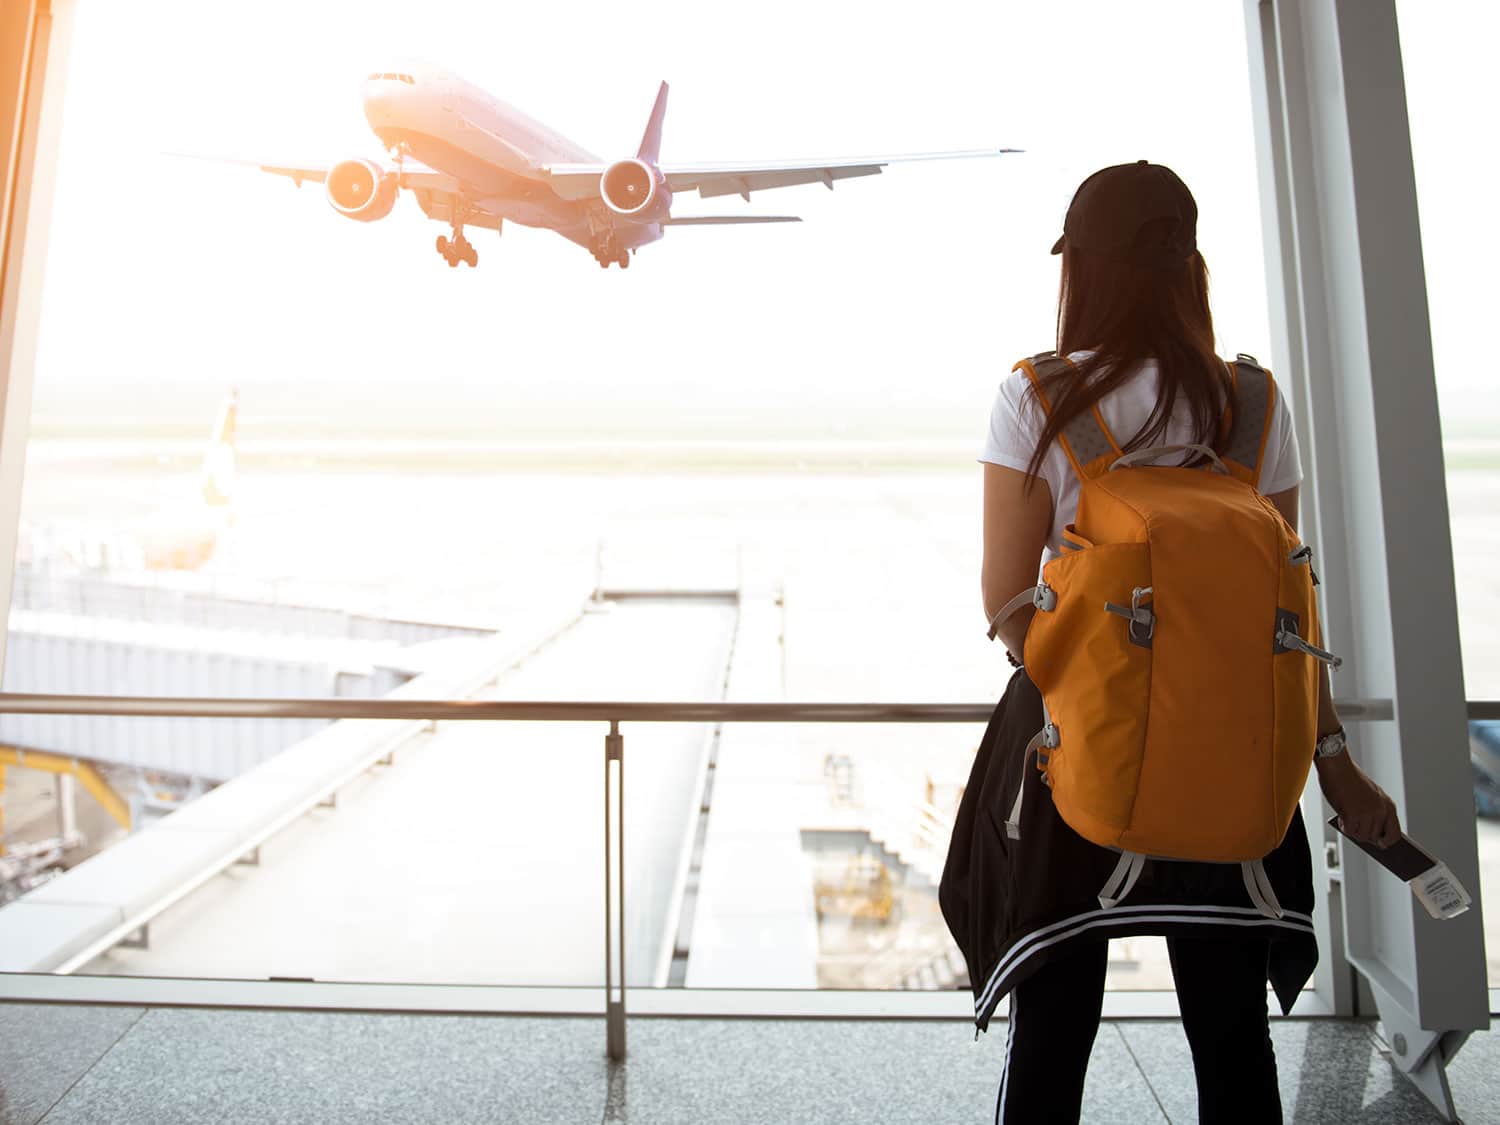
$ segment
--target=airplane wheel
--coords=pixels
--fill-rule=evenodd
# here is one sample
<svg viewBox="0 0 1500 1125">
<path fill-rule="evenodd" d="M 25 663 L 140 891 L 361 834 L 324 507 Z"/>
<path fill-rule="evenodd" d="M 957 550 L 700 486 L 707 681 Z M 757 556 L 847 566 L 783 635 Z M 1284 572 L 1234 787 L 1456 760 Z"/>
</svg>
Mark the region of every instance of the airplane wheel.
<svg viewBox="0 0 1500 1125">
<path fill-rule="evenodd" d="M 465 259 L 471 268 L 477 268 L 479 259 L 477 251 L 471 244 L 466 249 Z"/>
<path fill-rule="evenodd" d="M 630 258 L 628 252 L 626 253 L 622 253 L 617 260 L 621 268 L 624 269 L 628 268 L 630 264 Z"/>
<path fill-rule="evenodd" d="M 446 258 L 449 254 L 450 244 L 449 239 L 443 235 L 437 236 L 435 245 L 438 253 Z"/>
<path fill-rule="evenodd" d="M 459 255 L 450 251 L 445 257 L 448 265 L 452 268 L 456 268 L 459 263 Z"/>
<path fill-rule="evenodd" d="M 597 259 L 601 268 L 607 269 L 609 267 L 610 263 L 608 259 L 601 256 Z"/>
</svg>

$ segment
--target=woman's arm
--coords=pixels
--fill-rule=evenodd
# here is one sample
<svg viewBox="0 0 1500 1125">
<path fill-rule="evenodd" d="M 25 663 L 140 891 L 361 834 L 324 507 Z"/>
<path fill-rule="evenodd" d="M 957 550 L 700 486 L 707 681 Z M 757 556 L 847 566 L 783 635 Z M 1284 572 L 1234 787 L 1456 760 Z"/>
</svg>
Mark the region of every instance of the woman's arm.
<svg viewBox="0 0 1500 1125">
<path fill-rule="evenodd" d="M 1353 838 L 1387 847 L 1399 840 L 1401 832 L 1397 811 L 1391 798 L 1355 764 L 1349 752 L 1344 752 L 1334 757 L 1315 759 L 1320 785 L 1326 799 L 1339 815 L 1341 828 Z M 1333 700 L 1328 670 L 1320 665 L 1317 734 L 1319 738 L 1338 730 L 1341 726 Z M 1299 488 L 1294 488 L 1267 497 L 1295 531 L 1297 525 Z"/>
<path fill-rule="evenodd" d="M 1018 470 L 984 463 L 983 544 L 981 591 L 986 623 L 1013 596 L 1036 583 L 1039 563 L 1054 516 L 1050 486 L 1039 478 L 1028 495 L 1024 489 L 1026 474 Z M 1001 625 L 998 637 L 1011 653 L 1020 658 L 1026 630 L 1035 610 L 1027 605 Z"/>
</svg>

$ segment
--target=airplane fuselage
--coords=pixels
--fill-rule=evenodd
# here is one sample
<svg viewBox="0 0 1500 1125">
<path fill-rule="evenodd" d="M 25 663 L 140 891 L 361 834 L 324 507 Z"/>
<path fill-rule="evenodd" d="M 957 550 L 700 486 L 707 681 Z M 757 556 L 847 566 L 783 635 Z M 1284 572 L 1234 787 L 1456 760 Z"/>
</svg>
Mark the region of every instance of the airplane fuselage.
<svg viewBox="0 0 1500 1125">
<path fill-rule="evenodd" d="M 629 250 L 662 237 L 660 224 L 618 223 L 600 202 L 561 199 L 539 170 L 550 163 L 597 163 L 599 158 L 554 130 L 447 70 L 424 64 L 405 63 L 395 70 L 372 74 L 366 79 L 363 100 L 366 120 L 382 143 L 461 181 L 468 199 L 522 226 L 550 229 L 588 248 L 599 243 L 601 231 L 609 230 L 614 246 Z"/>
</svg>

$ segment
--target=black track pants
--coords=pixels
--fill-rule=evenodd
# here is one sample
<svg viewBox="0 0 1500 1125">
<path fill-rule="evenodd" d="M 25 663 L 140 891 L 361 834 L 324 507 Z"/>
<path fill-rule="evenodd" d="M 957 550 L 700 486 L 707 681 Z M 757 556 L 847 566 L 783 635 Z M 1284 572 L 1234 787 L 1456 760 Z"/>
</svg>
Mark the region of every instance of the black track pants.
<svg viewBox="0 0 1500 1125">
<path fill-rule="evenodd" d="M 1269 1034 L 1266 997 L 1267 939 L 1245 939 L 1168 937 L 1167 943 L 1185 1031 L 1191 1051 L 1199 1098 L 1199 1121 L 1205 1125 L 1240 1122 L 1275 1125 L 1282 1121 L 1275 1061 Z M 1079 1122 L 1087 1065 L 1100 1020 L 1107 958 L 1107 942 L 1078 943 L 1072 953 L 1049 962 L 1017 986 L 1012 994 L 1007 1033 L 1006 1060 L 996 1107 L 996 1122 Z"/>
</svg>

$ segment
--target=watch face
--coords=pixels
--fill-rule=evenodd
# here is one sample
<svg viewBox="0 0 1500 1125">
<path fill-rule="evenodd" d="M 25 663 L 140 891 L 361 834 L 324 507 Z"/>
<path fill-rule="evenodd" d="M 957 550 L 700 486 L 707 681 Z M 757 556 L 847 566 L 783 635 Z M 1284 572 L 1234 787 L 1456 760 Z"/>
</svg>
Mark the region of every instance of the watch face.
<svg viewBox="0 0 1500 1125">
<path fill-rule="evenodd" d="M 1317 745 L 1316 752 L 1319 757 L 1331 757 L 1343 752 L 1347 744 L 1346 734 L 1342 731 L 1338 731 L 1320 740 Z"/>
</svg>

